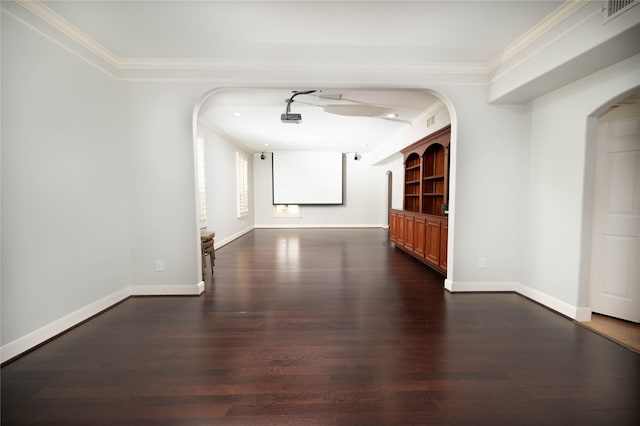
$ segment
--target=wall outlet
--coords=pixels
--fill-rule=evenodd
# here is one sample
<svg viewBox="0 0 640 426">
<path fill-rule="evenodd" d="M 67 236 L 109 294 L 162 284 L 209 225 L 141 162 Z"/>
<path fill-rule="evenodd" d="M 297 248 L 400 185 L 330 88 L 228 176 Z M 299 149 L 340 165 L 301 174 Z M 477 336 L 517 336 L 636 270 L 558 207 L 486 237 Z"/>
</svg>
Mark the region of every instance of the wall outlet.
<svg viewBox="0 0 640 426">
<path fill-rule="evenodd" d="M 478 268 L 485 268 L 486 266 L 486 261 L 484 257 L 479 257 L 478 260 Z"/>
<path fill-rule="evenodd" d="M 164 265 L 162 260 L 157 260 L 155 263 L 155 268 L 156 272 L 163 272 Z"/>
</svg>

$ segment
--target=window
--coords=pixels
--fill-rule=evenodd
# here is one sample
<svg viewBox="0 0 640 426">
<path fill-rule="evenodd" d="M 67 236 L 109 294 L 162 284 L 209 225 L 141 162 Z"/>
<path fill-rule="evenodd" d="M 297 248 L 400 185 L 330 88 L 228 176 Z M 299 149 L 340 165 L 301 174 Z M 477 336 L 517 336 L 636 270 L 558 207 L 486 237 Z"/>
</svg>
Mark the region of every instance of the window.
<svg viewBox="0 0 640 426">
<path fill-rule="evenodd" d="M 240 152 L 236 152 L 237 166 L 237 198 L 238 202 L 237 207 L 237 216 L 242 217 L 247 216 L 249 212 L 248 169 L 248 160 L 246 156 Z"/>
<path fill-rule="evenodd" d="M 295 205 L 291 204 L 292 205 L 274 205 L 274 210 L 273 217 L 288 218 L 300 218 L 301 214 L 299 205 Z"/>
<path fill-rule="evenodd" d="M 199 207 L 199 223 L 201 228 L 207 226 L 207 213 L 206 194 L 205 171 L 204 141 L 203 134 L 198 134 L 196 141 L 196 150 L 197 172 Z"/>
</svg>

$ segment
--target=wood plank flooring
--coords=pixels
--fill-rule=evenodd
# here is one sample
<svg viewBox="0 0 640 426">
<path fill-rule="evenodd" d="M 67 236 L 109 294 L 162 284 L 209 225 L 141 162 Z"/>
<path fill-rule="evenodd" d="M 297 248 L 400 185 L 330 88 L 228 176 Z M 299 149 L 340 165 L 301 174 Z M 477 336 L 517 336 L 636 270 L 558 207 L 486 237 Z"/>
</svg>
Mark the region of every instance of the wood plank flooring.
<svg viewBox="0 0 640 426">
<path fill-rule="evenodd" d="M 591 321 L 579 323 L 581 325 L 592 330 L 633 351 L 640 354 L 640 324 L 635 323 L 599 314 L 593 313 Z"/>
<path fill-rule="evenodd" d="M 256 230 L 217 251 L 214 275 L 207 277 L 206 292 L 202 297 L 157 297 L 131 298 L 1 369 L 1 425 L 513 425 L 640 425 L 640 356 L 518 295 L 508 293 L 451 294 L 442 289 L 443 278 L 387 242 L 387 232 L 379 229 L 308 229 L 304 230 Z"/>
</svg>

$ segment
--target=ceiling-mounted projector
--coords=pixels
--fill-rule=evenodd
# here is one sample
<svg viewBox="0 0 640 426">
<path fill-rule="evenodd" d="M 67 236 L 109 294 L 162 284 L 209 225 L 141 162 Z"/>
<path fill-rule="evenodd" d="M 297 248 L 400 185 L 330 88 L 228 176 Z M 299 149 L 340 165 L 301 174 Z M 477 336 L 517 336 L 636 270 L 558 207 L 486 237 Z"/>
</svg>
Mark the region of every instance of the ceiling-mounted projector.
<svg viewBox="0 0 640 426">
<path fill-rule="evenodd" d="M 302 119 L 302 115 L 298 113 L 285 113 L 281 114 L 281 121 L 287 123 L 299 123 Z"/>
<path fill-rule="evenodd" d="M 284 100 L 287 104 L 286 109 L 284 114 L 281 114 L 281 121 L 284 123 L 299 123 L 302 119 L 302 115 L 298 113 L 291 113 L 290 111 L 291 103 L 293 103 L 295 96 L 314 93 L 317 90 L 310 90 L 306 91 L 292 91 L 293 95 L 288 99 Z"/>
</svg>

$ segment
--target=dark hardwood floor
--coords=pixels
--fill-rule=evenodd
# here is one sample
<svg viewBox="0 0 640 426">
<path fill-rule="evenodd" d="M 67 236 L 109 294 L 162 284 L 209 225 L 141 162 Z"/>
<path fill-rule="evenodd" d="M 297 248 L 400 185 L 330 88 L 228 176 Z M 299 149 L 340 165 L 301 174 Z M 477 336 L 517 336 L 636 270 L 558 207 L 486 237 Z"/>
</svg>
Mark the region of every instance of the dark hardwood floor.
<svg viewBox="0 0 640 426">
<path fill-rule="evenodd" d="M 256 230 L 218 250 L 214 275 L 207 277 L 206 292 L 202 297 L 157 297 L 131 298 L 1 369 L 1 425 L 142 425 L 146 424 L 209 425 L 635 425 L 640 424 L 640 356 L 520 296 L 508 293 L 450 294 L 443 289 L 442 277 L 387 243 L 387 231 L 377 229 Z"/>
</svg>

